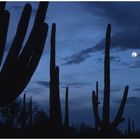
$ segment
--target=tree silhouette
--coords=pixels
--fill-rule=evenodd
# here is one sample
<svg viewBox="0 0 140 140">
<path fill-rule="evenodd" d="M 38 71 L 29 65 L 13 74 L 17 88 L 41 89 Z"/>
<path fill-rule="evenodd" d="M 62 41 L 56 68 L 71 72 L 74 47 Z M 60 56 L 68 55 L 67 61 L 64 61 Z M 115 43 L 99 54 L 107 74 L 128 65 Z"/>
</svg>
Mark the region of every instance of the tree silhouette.
<svg viewBox="0 0 140 140">
<path fill-rule="evenodd" d="M 10 48 L 9 52 L 0 72 L 0 105 L 4 105 L 7 104 L 17 98 L 22 92 L 25 88 L 29 82 L 38 64 L 43 51 L 46 38 L 48 30 L 48 25 L 44 22 L 47 9 L 48 5 L 48 2 L 40 2 L 39 7 L 37 12 L 32 30 L 28 39 L 24 47 L 22 49 L 23 41 L 24 41 L 31 14 L 31 5 L 27 4 L 25 6 L 20 19 L 17 29 L 16 34 Z M 0 5 L 0 31 L 1 29 L 0 36 L 0 64 L 1 64 L 3 56 L 5 45 L 7 33 L 7 29 L 9 24 L 9 19 L 10 15 L 8 11 L 4 10 L 5 6 L 5 2 L 1 2 Z"/>
</svg>

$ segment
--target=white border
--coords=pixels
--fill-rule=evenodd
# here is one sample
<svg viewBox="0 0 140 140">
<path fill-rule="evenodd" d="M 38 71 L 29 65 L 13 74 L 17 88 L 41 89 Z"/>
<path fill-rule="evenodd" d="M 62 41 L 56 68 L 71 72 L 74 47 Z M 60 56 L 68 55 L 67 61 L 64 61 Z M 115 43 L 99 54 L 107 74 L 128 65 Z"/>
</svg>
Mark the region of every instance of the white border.
<svg viewBox="0 0 140 140">
<path fill-rule="evenodd" d="M 82 2 L 80 1 L 85 2 L 99 2 L 97 1 L 102 2 L 140 2 L 140 0 L 133 0 L 135 1 L 131 0 L 48 0 L 49 1 L 52 2 L 50 1 L 57 2 L 74 2 L 72 1 L 77 2 Z M 3 0 L 5 1 L 18 2 L 16 1 L 20 2 L 24 2 L 26 1 L 31 2 L 29 1 L 33 2 L 46 1 L 47 1 L 47 0 Z M 3 1 L 0 0 L 0 1 L 1 2 Z"/>
</svg>

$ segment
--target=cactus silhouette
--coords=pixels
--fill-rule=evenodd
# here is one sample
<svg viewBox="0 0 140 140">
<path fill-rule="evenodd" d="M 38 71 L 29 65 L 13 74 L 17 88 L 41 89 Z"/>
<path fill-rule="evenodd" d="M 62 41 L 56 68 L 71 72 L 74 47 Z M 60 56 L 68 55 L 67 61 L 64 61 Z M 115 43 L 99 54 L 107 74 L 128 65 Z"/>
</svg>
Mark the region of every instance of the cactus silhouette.
<svg viewBox="0 0 140 140">
<path fill-rule="evenodd" d="M 98 102 L 96 105 L 97 113 L 98 111 L 98 107 L 99 103 L 98 99 L 98 81 L 96 81 L 96 92 L 95 94 L 93 90 L 93 94 L 97 95 L 96 96 L 96 99 Z M 98 129 L 98 125 L 96 119 L 95 120 L 95 129 L 97 130 Z M 93 113 L 94 111 L 94 106 L 93 108 Z M 93 105 L 93 104 L 92 103 L 92 105 Z"/>
<path fill-rule="evenodd" d="M 69 91 L 68 87 L 66 87 L 66 91 L 65 100 L 65 112 L 64 123 L 64 127 L 69 128 L 69 113 L 68 100 L 68 91 Z"/>
<path fill-rule="evenodd" d="M 55 57 L 55 37 L 56 29 L 56 25 L 54 22 L 52 25 L 51 37 L 51 41 L 50 56 L 50 118 L 53 125 L 61 126 L 60 125 L 62 124 L 61 111 L 60 99 L 59 86 L 59 68 L 60 67 L 56 66 Z"/>
<path fill-rule="evenodd" d="M 4 63 L 0 72 L 0 92 L 1 90 L 0 99 L 0 105 L 8 104 L 10 102 L 18 97 L 22 92 L 25 88 L 29 82 L 38 64 L 43 51 L 45 42 L 47 35 L 48 30 L 48 26 L 44 21 L 48 5 L 48 3 L 46 2 L 40 2 L 39 7 L 37 12 L 32 30 L 27 41 L 26 42 L 25 46 L 22 47 L 23 41 L 24 41 L 28 26 L 30 17 L 31 15 L 31 6 L 28 4 L 26 4 L 22 13 L 13 42 L 12 41 L 11 47 Z M 9 23 L 9 15 L 10 15 L 8 11 L 4 10 L 5 6 L 5 3 L 0 3 L 0 37 L 1 41 L 0 42 L 0 64 L 1 64 L 5 47 L 6 38 L 7 34 L 7 30 Z"/>
<path fill-rule="evenodd" d="M 8 11 L 4 10 L 5 8 L 6 2 L 0 2 L 0 31 L 1 29 L 0 36 L 0 40 L 1 38 L 0 45 L 0 66 L 2 61 L 2 60 L 4 52 L 4 51 L 6 40 L 7 33 L 9 20 L 9 16 L 10 16 Z"/>
<path fill-rule="evenodd" d="M 32 96 L 31 96 L 29 104 L 29 125 L 31 128 L 32 124 Z"/>
<path fill-rule="evenodd" d="M 113 122 L 110 122 L 110 40 L 111 28 L 111 24 L 109 24 L 107 28 L 106 37 L 105 53 L 104 68 L 104 91 L 103 108 L 103 119 L 101 120 L 99 115 L 98 108 L 98 98 L 94 90 L 92 93 L 92 99 L 93 107 L 95 118 L 96 121 L 98 125 L 101 129 L 105 131 L 109 131 L 111 129 L 115 129 L 123 120 L 124 122 L 124 118 L 122 117 L 126 102 L 128 94 L 128 90 L 129 88 L 127 85 L 125 88 L 122 100 L 120 106 Z"/>
<path fill-rule="evenodd" d="M 135 130 L 134 121 L 131 121 L 128 117 L 128 123 L 127 134 L 128 136 L 132 136 L 135 135 Z"/>
<path fill-rule="evenodd" d="M 128 136 L 131 136 L 132 134 L 131 124 L 131 120 L 129 118 L 128 121 Z"/>
<path fill-rule="evenodd" d="M 21 118 L 21 127 L 24 128 L 26 127 L 26 119 L 27 115 L 26 111 L 27 113 L 26 100 L 26 94 L 24 94 L 23 99 L 22 111 Z"/>
</svg>

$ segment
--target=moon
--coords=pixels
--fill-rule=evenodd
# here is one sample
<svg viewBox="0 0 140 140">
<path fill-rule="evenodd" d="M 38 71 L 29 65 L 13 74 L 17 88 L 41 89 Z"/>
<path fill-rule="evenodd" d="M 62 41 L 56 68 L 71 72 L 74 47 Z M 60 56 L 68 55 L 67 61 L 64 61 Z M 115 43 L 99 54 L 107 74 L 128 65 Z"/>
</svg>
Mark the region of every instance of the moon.
<svg viewBox="0 0 140 140">
<path fill-rule="evenodd" d="M 137 55 L 137 52 L 133 51 L 131 55 L 133 56 L 131 57 L 135 57 L 133 58 L 137 57 L 138 53 Z"/>
</svg>

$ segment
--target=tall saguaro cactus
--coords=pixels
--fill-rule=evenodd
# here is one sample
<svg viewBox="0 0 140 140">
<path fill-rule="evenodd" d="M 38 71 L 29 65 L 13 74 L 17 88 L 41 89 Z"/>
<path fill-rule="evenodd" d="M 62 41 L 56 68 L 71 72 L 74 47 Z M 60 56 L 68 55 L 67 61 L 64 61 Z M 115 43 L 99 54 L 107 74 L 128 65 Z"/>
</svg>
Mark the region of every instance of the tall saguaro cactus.
<svg viewBox="0 0 140 140">
<path fill-rule="evenodd" d="M 41 57 L 44 47 L 47 35 L 48 29 L 48 25 L 44 22 L 48 5 L 48 2 L 40 2 L 39 5 L 33 26 L 33 27 L 24 47 L 23 44 L 27 31 L 30 18 L 31 14 L 32 8 L 30 4 L 26 4 L 23 11 L 17 27 L 16 34 L 14 38 L 7 56 L 0 72 L 0 92 L 1 90 L 0 99 L 0 105 L 4 105 L 7 104 L 17 98 L 23 91 L 28 84 L 34 72 L 35 71 Z M 9 19 L 10 15 L 8 11 L 5 10 L 5 2 L 0 2 L 0 66 L 2 61 L 4 52 L 7 34 L 8 27 L 9 23 Z M 7 87 L 8 84 L 8 89 Z"/>
<path fill-rule="evenodd" d="M 104 93 L 103 108 L 103 117 L 104 125 L 107 126 L 108 126 L 110 118 L 110 114 L 109 116 L 110 112 L 110 39 L 111 29 L 111 25 L 109 24 L 107 28 L 106 37 L 105 51 L 104 66 Z"/>
<path fill-rule="evenodd" d="M 65 100 L 65 112 L 64 123 L 64 127 L 69 128 L 69 113 L 68 100 L 68 91 L 69 91 L 68 87 L 66 87 L 66 91 Z"/>
<path fill-rule="evenodd" d="M 51 36 L 51 40 L 50 57 L 50 117 L 52 124 L 59 126 L 62 124 L 61 111 L 60 99 L 59 86 L 59 68 L 60 67 L 56 66 L 55 57 L 55 37 L 56 29 L 56 25 L 54 22 L 52 26 Z"/>
<path fill-rule="evenodd" d="M 0 41 L 1 39 L 0 44 L 0 66 L 1 64 L 4 52 L 5 45 L 6 41 L 7 31 L 8 31 L 9 17 L 10 15 L 8 11 L 6 10 L 5 9 L 6 2 L 0 2 L 0 31 L 1 29 L 0 34 Z"/>
<path fill-rule="evenodd" d="M 124 122 L 124 118 L 122 117 L 126 102 L 128 94 L 128 90 L 129 88 L 127 85 L 125 88 L 122 100 L 120 106 L 113 122 L 110 122 L 110 40 L 111 28 L 111 24 L 109 24 L 107 28 L 106 37 L 105 53 L 104 68 L 104 91 L 103 108 L 103 119 L 101 120 L 99 115 L 98 108 L 98 98 L 94 91 L 92 93 L 93 111 L 94 110 L 95 119 L 98 125 L 102 130 L 107 131 L 111 129 L 113 129 L 117 127 L 123 120 Z"/>
</svg>

